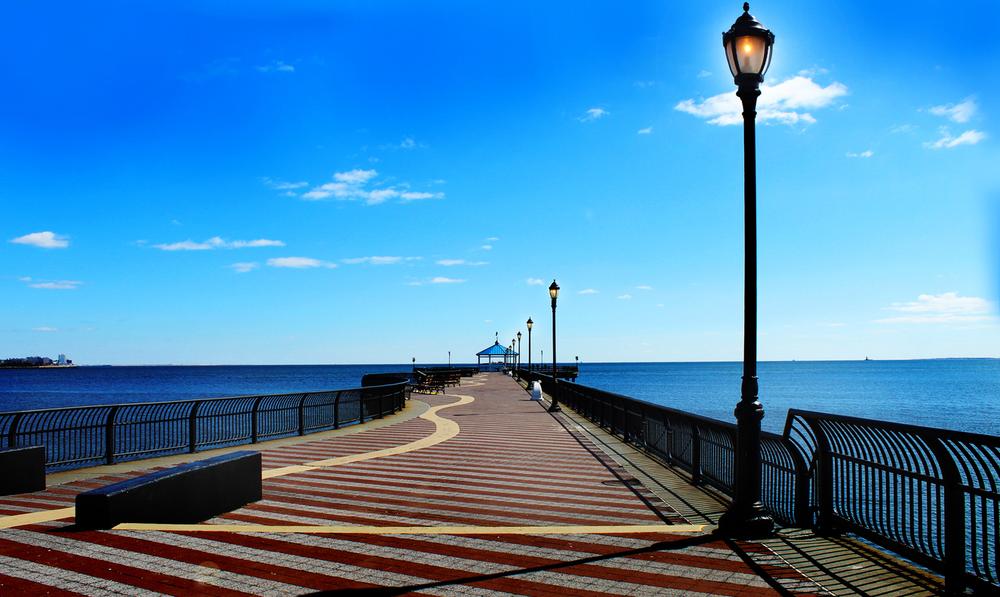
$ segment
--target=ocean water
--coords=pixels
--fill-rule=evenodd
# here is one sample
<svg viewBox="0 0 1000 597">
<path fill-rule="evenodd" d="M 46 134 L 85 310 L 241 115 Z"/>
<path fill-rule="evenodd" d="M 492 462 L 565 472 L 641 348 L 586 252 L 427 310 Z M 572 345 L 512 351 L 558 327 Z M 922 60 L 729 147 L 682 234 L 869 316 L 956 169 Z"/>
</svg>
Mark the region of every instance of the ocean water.
<svg viewBox="0 0 1000 597">
<path fill-rule="evenodd" d="M 1000 435 L 1000 359 L 950 359 L 940 360 L 833 362 L 767 362 L 759 364 L 760 397 L 765 409 L 764 429 L 781 432 L 788 408 L 794 408 Z M 410 365 L 382 365 L 82 367 L 58 369 L 0 370 L 0 411 L 96 404 L 181 400 L 193 398 L 305 391 L 357 387 L 364 373 L 409 371 Z M 741 363 L 582 363 L 578 382 L 678 409 L 732 422 L 734 407 L 739 398 Z"/>
</svg>

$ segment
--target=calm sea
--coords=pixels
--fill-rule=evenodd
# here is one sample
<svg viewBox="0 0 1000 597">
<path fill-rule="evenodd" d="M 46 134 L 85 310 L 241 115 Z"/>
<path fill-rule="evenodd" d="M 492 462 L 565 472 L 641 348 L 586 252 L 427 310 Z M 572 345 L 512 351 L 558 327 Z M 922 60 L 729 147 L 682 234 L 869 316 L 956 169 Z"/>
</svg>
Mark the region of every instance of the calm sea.
<svg viewBox="0 0 1000 597">
<path fill-rule="evenodd" d="M 1000 359 L 957 359 L 945 360 L 834 362 L 766 362 L 760 364 L 761 399 L 765 408 L 764 429 L 780 433 L 789 407 L 1000 435 Z M 205 397 L 288 392 L 357 387 L 364 373 L 410 370 L 407 365 L 82 367 L 61 369 L 0 370 L 0 411 L 94 404 L 178 400 Z M 729 421 L 739 396 L 741 367 L 740 363 L 582 363 L 578 382 L 702 415 Z"/>
</svg>

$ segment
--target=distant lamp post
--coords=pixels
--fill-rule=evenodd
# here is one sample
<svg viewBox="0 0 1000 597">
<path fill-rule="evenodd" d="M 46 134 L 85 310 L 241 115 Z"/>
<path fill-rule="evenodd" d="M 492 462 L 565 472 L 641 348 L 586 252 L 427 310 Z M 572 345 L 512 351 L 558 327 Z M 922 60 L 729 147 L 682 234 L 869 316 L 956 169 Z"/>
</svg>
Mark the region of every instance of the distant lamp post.
<svg viewBox="0 0 1000 597">
<path fill-rule="evenodd" d="M 549 292 L 551 300 L 552 316 L 552 368 L 553 386 L 552 401 L 548 412 L 557 412 L 561 410 L 558 403 L 558 390 L 556 346 L 556 310 L 558 294 L 560 288 L 554 279 L 552 283 L 549 287 Z"/>
<path fill-rule="evenodd" d="M 529 348 L 528 352 L 529 356 L 528 370 L 530 374 L 532 367 L 532 352 L 531 333 L 533 325 L 533 322 L 529 316 L 526 324 L 528 332 L 528 342 Z"/>
<path fill-rule="evenodd" d="M 449 349 L 448 354 L 448 367 L 451 368 L 451 352 Z"/>
<path fill-rule="evenodd" d="M 760 85 L 771 60 L 774 35 L 749 14 L 749 3 L 743 3 L 744 12 L 723 36 L 726 57 L 738 89 L 737 95 L 742 101 L 744 126 L 745 279 L 744 300 L 744 359 L 740 401 L 736 407 L 737 433 L 735 452 L 735 482 L 733 503 L 719 521 L 719 532 L 730 537 L 762 537 L 773 532 L 773 520 L 767 515 L 761 502 L 761 421 L 765 413 L 758 397 L 757 356 L 756 186 L 755 126 L 756 106 Z"/>
<path fill-rule="evenodd" d="M 517 343 L 516 368 L 520 370 L 520 360 L 521 348 L 520 343 L 522 336 L 521 332 L 519 330 L 516 335 Z"/>
<path fill-rule="evenodd" d="M 412 371 L 415 371 L 415 357 L 412 357 L 411 362 L 412 360 Z"/>
</svg>

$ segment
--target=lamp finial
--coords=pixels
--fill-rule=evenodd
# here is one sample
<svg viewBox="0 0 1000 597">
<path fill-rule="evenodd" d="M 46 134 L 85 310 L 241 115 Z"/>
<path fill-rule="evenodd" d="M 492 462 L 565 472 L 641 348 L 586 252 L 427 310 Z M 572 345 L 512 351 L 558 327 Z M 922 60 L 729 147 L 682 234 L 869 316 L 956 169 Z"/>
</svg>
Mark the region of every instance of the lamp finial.
<svg viewBox="0 0 1000 597">
<path fill-rule="evenodd" d="M 743 10 L 746 12 L 750 11 L 749 10 L 749 4 L 748 2 L 744 2 L 743 6 Z"/>
</svg>

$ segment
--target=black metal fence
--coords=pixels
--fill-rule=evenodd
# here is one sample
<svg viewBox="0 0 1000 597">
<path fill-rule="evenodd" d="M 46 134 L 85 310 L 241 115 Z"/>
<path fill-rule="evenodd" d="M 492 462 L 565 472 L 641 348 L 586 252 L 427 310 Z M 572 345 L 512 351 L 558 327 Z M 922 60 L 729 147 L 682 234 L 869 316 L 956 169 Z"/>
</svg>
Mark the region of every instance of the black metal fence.
<svg viewBox="0 0 1000 597">
<path fill-rule="evenodd" d="M 337 428 L 390 414 L 403 408 L 409 391 L 406 382 L 360 388 L 289 394 L 247 396 L 180 401 L 90 406 L 0 413 L 0 448 L 41 445 L 46 447 L 47 470 L 52 471 L 237 445 Z"/>
<path fill-rule="evenodd" d="M 762 503 L 781 524 L 815 528 L 824 533 L 853 532 L 945 575 L 950 592 L 969 586 L 988 592 L 1000 591 L 1000 441 L 998 437 L 796 410 L 790 410 L 783 435 L 762 433 Z M 521 369 L 517 374 L 524 380 L 541 380 L 547 394 L 556 391 L 559 401 L 622 439 L 690 473 L 692 483 L 709 485 L 726 494 L 733 495 L 735 425 L 562 380 L 554 390 L 549 376 Z"/>
</svg>

